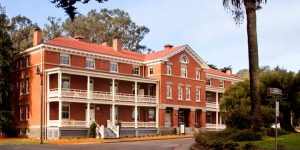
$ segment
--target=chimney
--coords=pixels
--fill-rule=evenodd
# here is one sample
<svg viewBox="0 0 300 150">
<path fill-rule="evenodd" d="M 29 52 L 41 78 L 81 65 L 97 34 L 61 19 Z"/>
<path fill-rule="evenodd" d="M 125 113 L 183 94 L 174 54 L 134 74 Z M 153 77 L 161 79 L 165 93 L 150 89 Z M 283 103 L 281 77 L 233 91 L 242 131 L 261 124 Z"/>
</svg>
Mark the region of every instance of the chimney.
<svg viewBox="0 0 300 150">
<path fill-rule="evenodd" d="M 81 42 L 84 42 L 85 37 L 81 36 L 75 36 L 74 39 Z"/>
<path fill-rule="evenodd" d="M 166 49 L 170 49 L 173 48 L 173 45 L 169 44 L 168 44 L 164 45 L 165 50 Z"/>
<path fill-rule="evenodd" d="M 116 50 L 114 51 L 120 52 L 122 49 L 122 42 L 120 38 L 117 37 L 113 39 L 113 50 Z"/>
<path fill-rule="evenodd" d="M 104 42 L 100 44 L 103 46 L 109 46 L 109 43 L 108 42 Z"/>
<path fill-rule="evenodd" d="M 42 43 L 42 33 L 41 29 L 37 27 L 34 31 L 33 36 L 33 46 L 34 46 L 38 45 Z"/>
<path fill-rule="evenodd" d="M 232 75 L 232 71 L 233 70 L 229 69 L 227 71 L 226 69 L 226 74 L 231 75 Z"/>
</svg>

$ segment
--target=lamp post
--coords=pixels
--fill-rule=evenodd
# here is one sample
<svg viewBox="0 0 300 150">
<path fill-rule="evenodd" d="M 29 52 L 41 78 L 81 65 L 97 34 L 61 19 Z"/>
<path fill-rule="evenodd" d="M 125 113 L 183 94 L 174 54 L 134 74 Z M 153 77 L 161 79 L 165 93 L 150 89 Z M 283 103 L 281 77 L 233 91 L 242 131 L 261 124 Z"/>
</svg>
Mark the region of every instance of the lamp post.
<svg viewBox="0 0 300 150">
<path fill-rule="evenodd" d="M 43 82 L 42 80 L 43 74 L 40 70 L 38 66 L 37 65 L 36 71 L 36 75 L 40 75 L 40 144 L 43 144 Z"/>
</svg>

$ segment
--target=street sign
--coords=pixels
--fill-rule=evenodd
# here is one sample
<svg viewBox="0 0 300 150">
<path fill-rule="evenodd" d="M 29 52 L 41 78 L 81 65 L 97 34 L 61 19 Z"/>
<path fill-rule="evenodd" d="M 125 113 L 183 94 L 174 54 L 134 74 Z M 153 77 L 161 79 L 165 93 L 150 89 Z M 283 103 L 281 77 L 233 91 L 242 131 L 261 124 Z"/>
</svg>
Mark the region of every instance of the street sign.
<svg viewBox="0 0 300 150">
<path fill-rule="evenodd" d="M 266 99 L 269 100 L 282 99 L 287 99 L 288 97 L 288 95 L 286 94 L 282 94 L 284 95 L 270 95 L 266 96 L 265 100 Z"/>
<path fill-rule="evenodd" d="M 270 88 L 270 92 L 271 94 L 275 94 L 282 95 L 282 90 L 281 90 L 277 88 Z"/>
<path fill-rule="evenodd" d="M 280 102 L 276 101 L 276 117 L 279 117 L 279 103 Z"/>
</svg>

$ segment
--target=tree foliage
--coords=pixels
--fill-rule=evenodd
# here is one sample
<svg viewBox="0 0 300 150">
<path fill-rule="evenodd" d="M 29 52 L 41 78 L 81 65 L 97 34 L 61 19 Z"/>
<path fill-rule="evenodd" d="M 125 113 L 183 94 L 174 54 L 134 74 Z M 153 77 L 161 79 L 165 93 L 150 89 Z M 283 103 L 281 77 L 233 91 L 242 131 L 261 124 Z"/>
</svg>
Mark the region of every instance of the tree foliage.
<svg viewBox="0 0 300 150">
<path fill-rule="evenodd" d="M 74 20 L 76 14 L 78 14 L 78 12 L 76 12 L 76 8 L 77 9 L 74 5 L 78 2 L 80 2 L 84 4 L 86 4 L 91 0 L 51 0 L 51 2 L 55 4 L 57 8 L 62 8 L 64 9 L 66 14 L 68 14 L 72 21 L 73 20 Z M 94 0 L 98 2 L 98 3 L 102 3 L 107 1 L 109 0 Z"/>
<path fill-rule="evenodd" d="M 12 98 L 13 95 L 12 90 L 12 85 L 13 79 L 12 81 L 11 73 L 13 69 L 14 63 L 17 57 L 17 52 L 15 48 L 13 48 L 13 44 L 11 38 L 9 34 L 9 29 L 10 31 L 11 27 L 9 23 L 10 21 L 7 17 L 5 11 L 5 9 L 0 5 L 0 58 L 0 132 L 4 133 L 8 136 L 13 136 L 15 132 L 14 132 L 12 124 L 13 124 L 13 119 Z"/>
<path fill-rule="evenodd" d="M 88 12 L 87 16 L 81 14 L 72 22 L 69 18 L 63 22 L 63 27 L 68 37 L 69 36 L 74 37 L 78 35 L 84 36 L 87 41 L 93 43 L 97 43 L 101 44 L 103 42 L 107 42 L 112 46 L 112 40 L 116 37 L 121 38 L 123 42 L 123 48 L 126 49 L 138 52 L 148 52 L 152 51 L 144 45 L 139 44 L 146 34 L 150 31 L 147 27 L 143 26 L 139 26 L 134 22 L 130 18 L 129 14 L 121 10 L 117 9 L 111 10 L 103 9 L 98 12 L 96 10 L 92 10 Z"/>
<path fill-rule="evenodd" d="M 265 97 L 270 94 L 269 89 L 274 87 L 282 90 L 284 94 L 288 94 L 288 99 L 280 99 L 280 110 L 281 114 L 279 118 L 280 122 L 282 128 L 288 131 L 294 131 L 293 127 L 290 120 L 291 116 L 291 111 L 294 115 L 294 124 L 297 124 L 300 116 L 299 112 L 300 104 L 300 73 L 296 74 L 292 72 L 289 72 L 284 69 L 276 68 L 272 70 L 261 71 L 259 79 L 259 89 L 261 101 L 261 105 L 259 115 L 261 122 L 261 126 L 270 127 L 275 121 L 275 116 L 274 112 L 275 100 L 266 100 Z M 221 103 L 220 107 L 226 124 L 230 127 L 241 129 L 246 129 L 251 127 L 250 95 L 250 87 L 249 80 L 245 79 L 244 81 L 230 87 L 224 94 Z"/>
<path fill-rule="evenodd" d="M 62 25 L 61 18 L 50 17 L 50 15 L 47 20 L 48 20 L 50 24 L 45 24 L 43 30 L 43 38 L 45 41 L 50 40 L 55 38 L 60 37 L 64 35 L 64 28 L 63 30 L 61 23 Z"/>
</svg>

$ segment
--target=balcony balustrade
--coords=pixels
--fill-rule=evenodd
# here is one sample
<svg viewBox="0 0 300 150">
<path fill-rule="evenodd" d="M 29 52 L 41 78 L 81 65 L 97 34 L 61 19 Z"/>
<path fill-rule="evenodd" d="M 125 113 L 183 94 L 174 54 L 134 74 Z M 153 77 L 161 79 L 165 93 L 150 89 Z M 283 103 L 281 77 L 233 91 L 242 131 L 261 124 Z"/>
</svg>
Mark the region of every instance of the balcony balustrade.
<svg viewBox="0 0 300 150">
<path fill-rule="evenodd" d="M 61 89 L 61 96 L 59 96 L 59 92 L 58 88 L 53 88 L 55 89 L 50 89 L 48 93 L 48 98 L 56 98 L 60 97 L 65 98 L 82 99 L 86 99 L 88 98 L 88 94 L 87 90 L 71 89 Z M 111 92 L 95 91 L 91 91 L 90 94 L 90 99 L 95 100 L 111 101 L 113 100 L 113 96 Z M 115 99 L 115 101 L 122 102 L 130 102 L 134 103 L 135 101 L 135 95 L 133 94 L 120 93 L 116 93 L 114 97 Z M 156 102 L 156 98 L 155 96 L 143 95 L 137 95 L 137 103 L 142 103 L 155 104 Z"/>
<path fill-rule="evenodd" d="M 206 124 L 206 128 L 209 129 L 217 129 L 217 124 L 207 123 Z M 225 129 L 226 127 L 226 125 L 224 124 L 218 124 L 218 129 Z"/>
<path fill-rule="evenodd" d="M 155 129 L 156 125 L 156 122 L 150 121 L 152 122 L 137 122 L 137 127 L 147 128 L 150 127 L 154 127 Z M 124 128 L 129 127 L 135 127 L 135 122 L 121 122 L 121 127 L 126 127 Z"/>
<path fill-rule="evenodd" d="M 61 120 L 61 127 L 72 127 L 77 128 L 88 127 L 88 122 L 86 121 L 70 120 Z M 49 120 L 48 123 L 48 127 L 58 127 L 60 126 L 59 121 L 60 120 Z"/>
<path fill-rule="evenodd" d="M 207 100 L 206 104 L 206 108 L 211 109 L 215 109 L 213 110 L 219 109 L 219 104 L 216 104 L 216 102 L 208 102 Z"/>
</svg>

